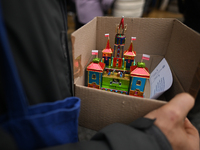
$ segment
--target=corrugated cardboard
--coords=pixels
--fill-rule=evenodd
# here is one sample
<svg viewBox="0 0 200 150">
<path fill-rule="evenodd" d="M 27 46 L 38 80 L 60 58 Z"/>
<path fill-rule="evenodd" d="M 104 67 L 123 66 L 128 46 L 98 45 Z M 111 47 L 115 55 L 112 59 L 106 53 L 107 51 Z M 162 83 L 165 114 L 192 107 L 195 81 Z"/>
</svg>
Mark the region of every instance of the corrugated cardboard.
<svg viewBox="0 0 200 150">
<path fill-rule="evenodd" d="M 81 57 L 81 61 L 76 69 L 75 84 L 75 96 L 80 97 L 81 99 L 81 109 L 79 123 L 81 126 L 95 130 L 98 130 L 109 124 L 116 122 L 126 123 L 127 124 L 138 118 L 159 107 L 166 103 L 166 102 L 160 99 L 158 100 L 154 100 L 146 98 L 141 98 L 113 93 L 100 90 L 89 88 L 85 86 L 85 69 L 87 65 L 92 59 L 91 50 L 95 49 L 100 51 L 99 55 L 101 58 L 101 52 L 105 47 L 107 40 L 104 36 L 105 32 L 110 34 L 110 43 L 112 47 L 114 45 L 115 29 L 115 25 L 120 22 L 120 18 L 106 17 L 97 17 L 71 35 L 74 60 Z M 150 72 L 154 69 L 163 58 L 166 58 L 170 66 L 173 76 L 173 86 L 162 96 L 167 101 L 177 94 L 183 92 L 189 92 L 195 97 L 200 87 L 200 77 L 199 73 L 200 55 L 200 35 L 175 19 L 163 19 L 125 18 L 124 20 L 128 27 L 126 33 L 126 42 L 125 49 L 128 49 L 132 37 L 137 37 L 137 39 L 134 43 L 134 50 L 137 52 L 136 61 L 140 61 L 143 53 L 151 55 L 150 61 L 146 62 L 146 66 L 149 68 Z M 149 92 L 149 87 L 147 84 L 145 91 Z"/>
</svg>

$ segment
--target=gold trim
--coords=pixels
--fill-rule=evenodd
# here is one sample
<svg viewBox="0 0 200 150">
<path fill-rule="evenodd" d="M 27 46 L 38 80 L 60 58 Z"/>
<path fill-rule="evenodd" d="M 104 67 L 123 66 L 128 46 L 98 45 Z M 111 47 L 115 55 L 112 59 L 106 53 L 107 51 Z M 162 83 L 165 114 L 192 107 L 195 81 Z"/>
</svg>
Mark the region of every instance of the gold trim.
<svg viewBox="0 0 200 150">
<path fill-rule="evenodd" d="M 145 93 L 145 89 L 147 78 L 145 81 L 143 93 Z"/>
<path fill-rule="evenodd" d="M 126 45 L 124 44 L 114 44 L 114 46 L 121 46 L 121 47 Z"/>
</svg>

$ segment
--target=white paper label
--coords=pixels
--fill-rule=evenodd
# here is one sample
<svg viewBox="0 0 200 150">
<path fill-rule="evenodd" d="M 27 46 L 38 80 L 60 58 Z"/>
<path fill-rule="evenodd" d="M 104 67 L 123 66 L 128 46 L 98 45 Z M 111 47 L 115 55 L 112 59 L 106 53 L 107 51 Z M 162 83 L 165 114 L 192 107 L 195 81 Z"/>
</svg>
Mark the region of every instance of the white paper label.
<svg viewBox="0 0 200 150">
<path fill-rule="evenodd" d="M 161 62 L 158 65 L 152 72 L 150 78 L 150 84 L 151 90 L 150 97 L 151 99 L 155 99 L 157 98 L 163 93 L 171 87 L 173 80 L 172 74 L 168 64 L 165 58 L 163 58 Z"/>
</svg>

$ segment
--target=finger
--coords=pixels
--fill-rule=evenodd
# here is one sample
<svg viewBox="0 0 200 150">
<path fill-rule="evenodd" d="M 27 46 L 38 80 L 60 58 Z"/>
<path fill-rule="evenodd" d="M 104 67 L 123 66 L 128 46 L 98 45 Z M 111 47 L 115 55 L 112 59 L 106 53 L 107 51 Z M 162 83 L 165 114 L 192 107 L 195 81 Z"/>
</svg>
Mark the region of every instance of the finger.
<svg viewBox="0 0 200 150">
<path fill-rule="evenodd" d="M 198 131 L 192 124 L 188 119 L 189 118 L 186 118 L 184 124 L 185 132 L 186 130 L 187 134 L 189 134 L 193 135 L 198 134 Z"/>
<path fill-rule="evenodd" d="M 168 103 L 159 109 L 162 109 L 162 111 L 167 111 L 169 116 L 171 116 L 178 120 L 176 121 L 181 121 L 183 122 L 188 113 L 194 105 L 194 98 L 190 95 L 186 93 L 183 93 L 176 95 L 173 99 L 168 102 L 170 103 Z"/>
</svg>

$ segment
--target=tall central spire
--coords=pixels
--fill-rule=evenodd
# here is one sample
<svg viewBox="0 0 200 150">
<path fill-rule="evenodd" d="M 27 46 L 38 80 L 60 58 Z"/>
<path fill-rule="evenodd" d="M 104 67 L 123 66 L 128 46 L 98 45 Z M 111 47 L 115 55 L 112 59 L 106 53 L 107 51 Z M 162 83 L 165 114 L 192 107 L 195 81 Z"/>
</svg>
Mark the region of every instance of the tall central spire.
<svg viewBox="0 0 200 150">
<path fill-rule="evenodd" d="M 124 16 L 122 16 L 120 23 L 121 24 L 117 24 L 116 27 L 116 33 L 118 34 L 122 34 L 122 36 L 125 32 L 127 28 L 127 25 L 124 24 Z"/>
<path fill-rule="evenodd" d="M 122 16 L 121 21 L 119 25 L 119 30 L 122 25 L 122 29 L 124 29 L 124 16 Z"/>
</svg>

